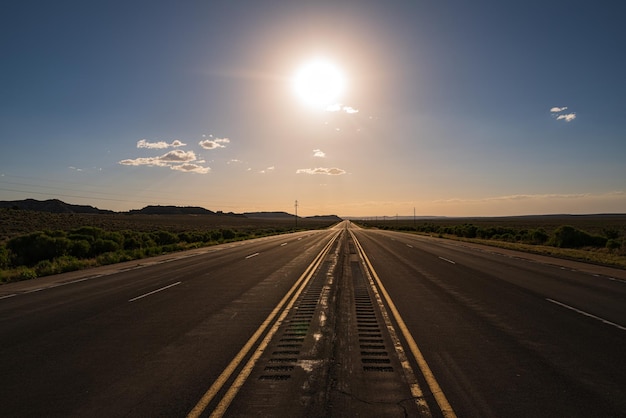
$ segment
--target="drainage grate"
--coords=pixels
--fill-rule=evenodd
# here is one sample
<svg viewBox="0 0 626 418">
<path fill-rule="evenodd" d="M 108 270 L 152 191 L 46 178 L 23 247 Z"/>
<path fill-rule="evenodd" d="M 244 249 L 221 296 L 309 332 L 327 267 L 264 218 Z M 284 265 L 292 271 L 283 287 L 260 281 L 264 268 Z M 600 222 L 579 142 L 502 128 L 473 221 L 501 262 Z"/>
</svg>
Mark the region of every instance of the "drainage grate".
<svg viewBox="0 0 626 418">
<path fill-rule="evenodd" d="M 351 266 L 353 273 L 354 298 L 355 302 L 356 324 L 359 340 L 362 367 L 364 372 L 385 372 L 387 373 L 395 371 L 392 366 L 387 366 L 391 361 L 383 338 L 379 319 L 376 313 L 365 278 L 360 273 L 360 264 L 356 261 L 352 261 Z"/>
</svg>

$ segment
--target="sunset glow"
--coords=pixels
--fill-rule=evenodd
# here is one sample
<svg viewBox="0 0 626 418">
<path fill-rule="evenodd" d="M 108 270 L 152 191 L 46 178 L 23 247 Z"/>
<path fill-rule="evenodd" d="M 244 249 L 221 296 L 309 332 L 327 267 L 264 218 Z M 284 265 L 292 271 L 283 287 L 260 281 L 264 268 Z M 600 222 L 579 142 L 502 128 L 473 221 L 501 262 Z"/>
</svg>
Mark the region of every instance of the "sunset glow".
<svg viewBox="0 0 626 418">
<path fill-rule="evenodd" d="M 100 2 L 98 7 L 78 7 L 76 2 L 61 0 L 54 2 L 12 2 L 0 17 L 5 35 L 0 38 L 5 65 L 0 70 L 0 142 L 0 200 L 52 199 L 122 211 L 153 205 L 199 206 L 228 212 L 291 211 L 297 198 L 301 215 L 377 216 L 413 213 L 436 216 L 496 216 L 560 213 L 611 213 L 626 211 L 626 101 L 626 55 L 618 53 L 626 42 L 621 2 L 567 8 L 556 2 L 455 2 L 454 8 L 442 2 L 412 1 L 365 2 L 356 0 L 318 2 L 260 1 L 172 3 Z"/>
<path fill-rule="evenodd" d="M 302 65 L 297 71 L 292 80 L 292 85 L 295 93 L 305 104 L 322 109 L 337 102 L 346 88 L 346 80 L 344 75 L 338 67 L 330 61 L 319 58 L 310 61 Z"/>
</svg>

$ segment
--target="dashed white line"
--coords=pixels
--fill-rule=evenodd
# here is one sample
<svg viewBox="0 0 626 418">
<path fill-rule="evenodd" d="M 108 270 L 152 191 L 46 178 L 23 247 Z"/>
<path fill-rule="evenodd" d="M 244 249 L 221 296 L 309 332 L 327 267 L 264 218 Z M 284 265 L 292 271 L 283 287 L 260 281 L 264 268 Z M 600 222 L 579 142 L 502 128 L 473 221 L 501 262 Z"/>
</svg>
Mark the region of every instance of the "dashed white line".
<svg viewBox="0 0 626 418">
<path fill-rule="evenodd" d="M 1 296 L 0 299 L 5 299 L 16 296 L 18 294 L 8 294 L 10 295 Z"/>
<path fill-rule="evenodd" d="M 283 246 L 286 246 L 287 245 L 286 241 L 285 243 L 283 243 L 282 242 L 281 247 Z"/>
<path fill-rule="evenodd" d="M 550 302 L 583 315 L 600 321 L 606 324 L 611 325 L 626 332 L 626 327 L 625 327 L 589 313 L 578 309 L 568 305 L 549 298 L 545 299 Z"/>
<path fill-rule="evenodd" d="M 408 244 L 405 245 L 410 248 L 414 248 L 412 245 Z"/>
<path fill-rule="evenodd" d="M 164 287 L 147 293 L 131 299 L 130 298 L 129 302 L 132 302 L 151 295 L 157 293 L 175 286 L 180 284 L 183 283 L 179 281 L 179 282 L 174 283 Z"/>
<path fill-rule="evenodd" d="M 260 253 L 257 252 L 257 253 L 252 254 L 245 257 L 247 259 L 248 259 L 258 256 Z"/>
<path fill-rule="evenodd" d="M 437 257 L 440 259 L 452 264 L 456 264 L 457 263 L 449 259 L 442 257 Z"/>
</svg>

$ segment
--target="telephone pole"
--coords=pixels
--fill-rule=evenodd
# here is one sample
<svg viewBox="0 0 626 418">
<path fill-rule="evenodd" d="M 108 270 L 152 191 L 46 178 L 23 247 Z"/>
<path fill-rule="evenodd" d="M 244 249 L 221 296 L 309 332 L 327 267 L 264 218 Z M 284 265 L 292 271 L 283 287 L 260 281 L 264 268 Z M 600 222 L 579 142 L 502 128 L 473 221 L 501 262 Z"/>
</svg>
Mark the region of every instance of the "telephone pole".
<svg viewBox="0 0 626 418">
<path fill-rule="evenodd" d="M 297 230 L 298 213 L 298 200 L 295 200 L 295 227 Z"/>
</svg>

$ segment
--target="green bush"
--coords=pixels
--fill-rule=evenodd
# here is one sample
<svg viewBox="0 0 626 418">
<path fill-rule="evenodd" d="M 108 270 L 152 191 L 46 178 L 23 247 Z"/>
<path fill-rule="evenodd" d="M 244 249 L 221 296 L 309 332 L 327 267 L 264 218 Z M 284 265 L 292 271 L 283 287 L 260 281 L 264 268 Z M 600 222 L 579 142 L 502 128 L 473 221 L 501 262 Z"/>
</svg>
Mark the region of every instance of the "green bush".
<svg viewBox="0 0 626 418">
<path fill-rule="evenodd" d="M 555 230 L 548 243 L 553 246 L 561 248 L 579 248 L 588 246 L 591 247 L 605 247 L 607 240 L 605 237 L 591 235 L 583 231 L 570 226 L 561 226 Z"/>
</svg>

